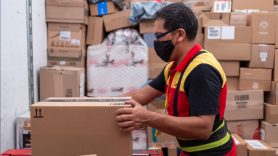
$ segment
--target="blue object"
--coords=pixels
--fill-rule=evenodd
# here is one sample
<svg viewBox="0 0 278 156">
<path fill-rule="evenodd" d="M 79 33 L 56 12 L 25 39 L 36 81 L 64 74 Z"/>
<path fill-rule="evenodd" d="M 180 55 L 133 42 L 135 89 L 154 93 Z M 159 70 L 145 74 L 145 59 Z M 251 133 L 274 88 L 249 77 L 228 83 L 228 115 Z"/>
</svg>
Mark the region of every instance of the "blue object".
<svg viewBox="0 0 278 156">
<path fill-rule="evenodd" d="M 154 47 L 154 43 L 153 43 L 155 39 L 155 37 L 154 33 L 145 33 L 147 34 L 143 34 L 143 38 L 145 42 L 146 42 L 148 47 L 150 48 Z"/>
<path fill-rule="evenodd" d="M 108 14 L 108 7 L 107 2 L 99 2 L 101 3 L 97 3 L 98 13 L 99 16 L 102 16 Z"/>
</svg>

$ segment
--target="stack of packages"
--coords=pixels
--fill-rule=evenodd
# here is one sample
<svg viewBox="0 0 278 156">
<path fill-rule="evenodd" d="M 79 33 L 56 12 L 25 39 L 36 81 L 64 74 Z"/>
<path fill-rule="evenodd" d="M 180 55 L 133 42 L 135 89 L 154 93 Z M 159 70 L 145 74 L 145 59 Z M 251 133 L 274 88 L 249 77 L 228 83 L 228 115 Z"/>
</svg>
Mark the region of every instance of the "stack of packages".
<svg viewBox="0 0 278 156">
<path fill-rule="evenodd" d="M 212 52 L 222 65 L 226 74 L 227 78 L 228 91 L 225 118 L 227 121 L 227 126 L 231 133 L 236 133 L 235 137 L 237 144 L 247 144 L 247 148 L 238 150 L 239 155 L 257 155 L 255 154 L 275 155 L 275 150 L 272 148 L 277 148 L 278 136 L 274 131 L 278 131 L 276 124 L 278 113 L 275 100 L 276 96 L 276 85 L 275 81 L 276 65 L 275 58 L 278 51 L 275 52 L 275 45 L 278 40 L 276 36 L 278 32 L 277 27 L 277 12 L 273 12 L 274 4 L 274 0 L 258 1 L 243 1 L 239 0 L 227 1 L 222 1 L 214 0 L 212 3 L 212 11 L 208 12 L 202 13 L 201 17 L 204 30 L 204 48 Z M 264 104 L 265 100 L 272 104 Z M 248 139 L 243 140 L 239 138 Z"/>
<path fill-rule="evenodd" d="M 48 66 L 41 68 L 40 73 L 40 100 L 43 100 L 49 97 L 77 97 L 84 96 L 85 86 L 85 68 L 86 46 L 86 26 L 88 22 L 88 13 L 89 13 L 87 0 L 46 0 L 46 10 L 47 32 L 47 40 L 48 44 L 47 51 L 47 58 Z"/>
</svg>

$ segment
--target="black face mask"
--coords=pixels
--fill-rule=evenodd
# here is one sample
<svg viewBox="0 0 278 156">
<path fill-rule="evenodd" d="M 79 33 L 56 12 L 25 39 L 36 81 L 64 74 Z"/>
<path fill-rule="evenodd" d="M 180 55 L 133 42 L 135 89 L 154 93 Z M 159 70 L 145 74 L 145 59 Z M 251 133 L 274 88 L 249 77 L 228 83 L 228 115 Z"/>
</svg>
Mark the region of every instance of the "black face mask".
<svg viewBox="0 0 278 156">
<path fill-rule="evenodd" d="M 159 41 L 155 40 L 154 43 L 154 48 L 156 52 L 156 53 L 163 61 L 168 62 L 170 61 L 170 58 L 172 54 L 175 47 L 172 42 L 172 40 L 163 41 Z"/>
</svg>

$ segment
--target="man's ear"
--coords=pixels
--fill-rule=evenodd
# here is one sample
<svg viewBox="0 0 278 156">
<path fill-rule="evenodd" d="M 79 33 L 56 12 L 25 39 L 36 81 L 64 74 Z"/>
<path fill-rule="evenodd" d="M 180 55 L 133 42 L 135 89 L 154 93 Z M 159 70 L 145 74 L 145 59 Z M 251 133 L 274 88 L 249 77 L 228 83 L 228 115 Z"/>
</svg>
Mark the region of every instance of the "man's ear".
<svg viewBox="0 0 278 156">
<path fill-rule="evenodd" d="M 179 29 L 178 31 L 179 37 L 178 38 L 178 42 L 182 42 L 186 37 L 186 33 L 184 29 Z"/>
</svg>

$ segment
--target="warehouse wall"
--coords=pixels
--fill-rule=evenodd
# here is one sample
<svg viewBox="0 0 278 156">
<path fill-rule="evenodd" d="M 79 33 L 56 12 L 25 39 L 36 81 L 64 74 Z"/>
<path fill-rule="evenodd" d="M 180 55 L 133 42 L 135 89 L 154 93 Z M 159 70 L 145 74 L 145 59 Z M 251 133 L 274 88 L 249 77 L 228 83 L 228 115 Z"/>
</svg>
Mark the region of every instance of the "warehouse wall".
<svg viewBox="0 0 278 156">
<path fill-rule="evenodd" d="M 29 110 L 29 101 L 28 78 L 28 68 L 27 45 L 27 34 L 26 11 L 26 0 L 1 0 L 1 105 L 0 109 L 1 119 L 1 127 L 0 131 L 1 145 L 0 153 L 7 149 L 15 147 L 15 120 L 17 116 Z M 37 74 L 40 67 L 46 65 L 46 27 L 44 19 L 44 0 L 32 0 L 33 6 L 33 38 L 34 42 L 33 47 L 34 70 L 35 100 L 37 100 L 38 92 L 38 78 Z"/>
</svg>

